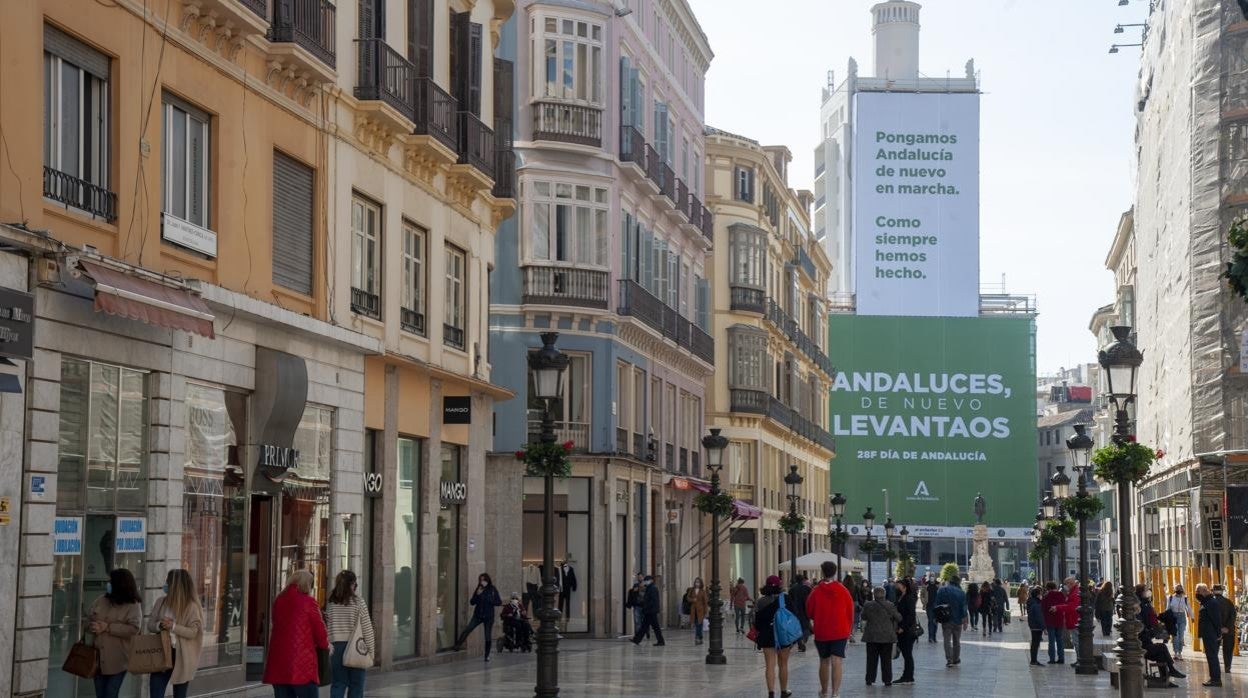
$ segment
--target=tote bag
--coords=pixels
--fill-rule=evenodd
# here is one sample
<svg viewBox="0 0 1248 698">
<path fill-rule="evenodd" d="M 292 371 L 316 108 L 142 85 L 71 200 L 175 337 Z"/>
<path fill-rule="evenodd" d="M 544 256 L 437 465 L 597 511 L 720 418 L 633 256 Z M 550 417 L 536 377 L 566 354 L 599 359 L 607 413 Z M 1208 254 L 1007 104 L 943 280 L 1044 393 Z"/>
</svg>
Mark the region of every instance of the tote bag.
<svg viewBox="0 0 1248 698">
<path fill-rule="evenodd" d="M 131 644 L 128 658 L 127 672 L 137 674 L 148 674 L 164 672 L 173 668 L 172 648 L 169 634 L 166 630 L 155 634 L 142 634 L 134 636 L 131 640 Z"/>
<path fill-rule="evenodd" d="M 92 679 L 97 675 L 99 668 L 99 650 L 93 645 L 87 644 L 84 636 L 72 646 L 62 666 L 62 670 L 72 675 L 87 679 Z"/>
<path fill-rule="evenodd" d="M 345 647 L 342 661 L 344 666 L 350 668 L 367 669 L 374 666 L 374 654 L 369 647 L 362 631 L 363 605 L 358 605 L 357 610 L 357 615 L 354 627 Z"/>
</svg>

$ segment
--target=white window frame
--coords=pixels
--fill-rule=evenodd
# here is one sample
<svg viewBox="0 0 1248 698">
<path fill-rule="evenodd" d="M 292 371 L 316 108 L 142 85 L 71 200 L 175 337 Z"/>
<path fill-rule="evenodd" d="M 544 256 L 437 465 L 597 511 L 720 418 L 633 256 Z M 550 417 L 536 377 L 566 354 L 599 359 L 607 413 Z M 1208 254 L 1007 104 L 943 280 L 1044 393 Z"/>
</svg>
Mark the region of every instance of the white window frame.
<svg viewBox="0 0 1248 698">
<path fill-rule="evenodd" d="M 381 250 L 383 230 L 382 205 L 355 193 L 352 198 L 351 217 L 352 244 L 351 248 L 352 264 L 351 287 L 381 297 Z M 366 222 L 369 211 L 373 213 L 374 226 L 370 230 Z M 366 251 L 371 251 L 371 265 L 366 269 Z"/>
<path fill-rule="evenodd" d="M 403 240 L 401 253 L 402 265 L 402 287 L 401 308 L 426 316 L 425 332 L 427 331 L 426 295 L 425 290 L 428 231 L 422 227 L 405 220 L 403 224 Z"/>
<path fill-rule="evenodd" d="M 523 249 L 525 261 L 540 264 L 556 262 L 578 268 L 607 269 L 610 263 L 608 247 L 609 191 L 606 187 L 574 182 L 538 180 L 528 182 L 524 190 L 525 230 Z M 559 225 L 561 207 L 565 210 L 566 228 L 561 243 Z"/>
<path fill-rule="evenodd" d="M 603 40 L 606 28 L 600 23 L 571 15 L 550 15 L 542 14 L 537 16 L 534 26 L 540 29 L 534 33 L 531 43 L 533 62 L 532 96 L 534 100 L 556 100 L 602 108 L 605 104 L 605 48 Z"/>
<path fill-rule="evenodd" d="M 53 53 L 44 51 L 45 102 L 44 106 L 47 125 L 44 136 L 44 148 L 45 166 L 105 189 L 109 187 L 108 176 L 109 148 L 111 130 L 109 120 L 109 80 L 104 80 Z M 62 127 L 65 114 L 64 72 L 66 68 L 78 74 L 78 83 L 75 98 L 77 102 L 77 117 L 73 126 L 76 132 L 76 153 L 66 153 Z M 89 159 L 84 144 L 88 136 L 96 146 L 96 150 Z M 89 117 L 82 112 L 88 93 L 91 97 L 92 113 Z M 72 170 L 66 167 L 67 159 L 72 161 Z"/>
<path fill-rule="evenodd" d="M 464 250 L 448 242 L 444 245 L 445 259 L 445 292 L 444 323 L 459 330 L 466 330 L 466 296 L 467 266 L 468 256 Z M 465 336 L 465 347 L 468 340 Z"/>
<path fill-rule="evenodd" d="M 166 92 L 162 98 L 162 212 L 205 229 L 211 229 L 210 211 L 211 133 L 211 118 L 209 114 Z M 202 131 L 202 155 L 199 167 L 195 167 L 191 137 L 192 124 L 197 124 Z M 173 179 L 175 154 L 179 151 L 183 153 L 182 191 L 176 191 Z M 173 129 L 179 120 L 183 122 L 183 142 L 174 143 Z M 199 191 L 201 210 L 197 216 L 191 209 L 196 187 Z M 181 212 L 174 210 L 180 198 Z M 198 186 L 195 181 L 196 176 L 199 180 Z"/>
</svg>

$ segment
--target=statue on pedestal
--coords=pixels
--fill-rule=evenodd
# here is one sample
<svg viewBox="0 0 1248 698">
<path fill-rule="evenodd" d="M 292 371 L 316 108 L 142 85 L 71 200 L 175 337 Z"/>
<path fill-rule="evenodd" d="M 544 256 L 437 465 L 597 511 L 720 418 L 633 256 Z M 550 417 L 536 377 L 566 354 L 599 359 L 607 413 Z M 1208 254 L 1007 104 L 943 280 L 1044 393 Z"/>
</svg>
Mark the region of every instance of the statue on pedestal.
<svg viewBox="0 0 1248 698">
<path fill-rule="evenodd" d="M 988 534 L 987 527 L 983 520 L 986 510 L 986 504 L 982 494 L 978 492 L 974 502 L 974 512 L 976 516 L 976 523 L 973 529 L 973 549 L 967 578 L 969 582 L 980 583 L 992 580 L 996 577 L 988 547 Z"/>
</svg>

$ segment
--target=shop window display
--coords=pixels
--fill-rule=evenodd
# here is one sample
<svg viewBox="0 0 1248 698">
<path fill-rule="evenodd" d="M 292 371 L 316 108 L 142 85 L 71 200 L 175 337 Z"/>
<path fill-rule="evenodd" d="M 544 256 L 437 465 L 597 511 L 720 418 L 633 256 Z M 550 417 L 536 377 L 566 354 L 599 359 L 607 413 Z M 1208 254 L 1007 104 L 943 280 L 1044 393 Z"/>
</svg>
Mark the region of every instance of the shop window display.
<svg viewBox="0 0 1248 698">
<path fill-rule="evenodd" d="M 590 557 L 590 478 L 573 477 L 556 481 L 554 494 L 555 510 L 554 530 L 555 578 L 559 589 L 558 602 L 563 615 L 561 623 L 563 632 L 588 632 L 589 598 L 590 594 L 588 573 Z M 526 575 L 535 568 L 539 569 L 543 561 L 543 502 L 544 482 L 542 478 L 526 477 L 524 483 L 524 518 L 522 559 Z"/>
</svg>

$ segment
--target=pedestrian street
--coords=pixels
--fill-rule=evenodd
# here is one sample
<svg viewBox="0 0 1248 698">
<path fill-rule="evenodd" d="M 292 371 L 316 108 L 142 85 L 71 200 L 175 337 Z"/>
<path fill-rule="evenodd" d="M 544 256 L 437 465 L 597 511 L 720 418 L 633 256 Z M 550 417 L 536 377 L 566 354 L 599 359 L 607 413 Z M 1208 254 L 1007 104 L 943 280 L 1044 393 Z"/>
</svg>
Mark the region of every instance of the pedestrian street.
<svg viewBox="0 0 1248 698">
<path fill-rule="evenodd" d="M 695 646 L 690 631 L 667 631 L 665 648 L 644 643 L 639 648 L 624 640 L 564 640 L 560 642 L 559 695 L 569 698 L 628 697 L 721 698 L 762 698 L 767 695 L 763 675 L 763 658 L 744 637 L 729 630 L 724 639 L 728 665 L 714 668 L 703 663 L 707 646 Z M 1076 676 L 1071 665 L 1028 668 L 1025 629 L 1016 618 L 1001 637 L 985 638 L 969 630 L 963 635 L 962 664 L 950 670 L 945 667 L 941 644 L 921 640 L 915 645 L 916 684 L 884 687 L 878 677 L 874 687 L 864 686 L 865 647 L 861 642 L 849 646 L 840 696 L 1010 696 L 1046 698 L 1077 698 L 1118 695 L 1105 671 L 1094 677 Z M 478 657 L 401 672 L 369 676 L 368 698 L 519 698 L 533 696 L 535 657 L 531 654 L 502 653 L 486 664 Z M 1179 666 L 1187 675 L 1176 689 L 1146 689 L 1146 695 L 1201 696 L 1248 696 L 1248 658 L 1240 659 L 1220 690 L 1199 687 L 1207 677 L 1204 660 L 1189 649 Z M 791 653 L 789 687 L 795 698 L 818 698 L 817 656 L 812 645 L 807 653 Z M 894 664 L 894 677 L 900 676 L 900 658 Z M 1074 652 L 1067 652 L 1067 662 L 1073 662 Z"/>
</svg>

